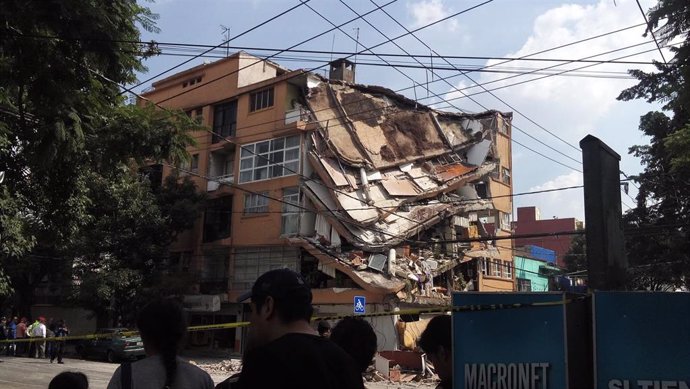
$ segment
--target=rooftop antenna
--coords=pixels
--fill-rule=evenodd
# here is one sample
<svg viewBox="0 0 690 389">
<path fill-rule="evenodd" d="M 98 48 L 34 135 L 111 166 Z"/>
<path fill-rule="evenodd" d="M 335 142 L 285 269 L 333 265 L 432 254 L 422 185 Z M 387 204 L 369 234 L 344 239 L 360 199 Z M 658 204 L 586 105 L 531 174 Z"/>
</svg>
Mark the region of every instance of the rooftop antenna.
<svg viewBox="0 0 690 389">
<path fill-rule="evenodd" d="M 355 30 L 356 30 L 356 44 L 355 51 L 354 62 L 356 65 L 357 61 L 358 43 L 359 39 L 359 34 L 360 28 L 358 27 L 356 27 L 352 29 Z"/>
<path fill-rule="evenodd" d="M 226 26 L 221 24 L 220 27 L 222 31 L 226 48 L 226 57 L 230 56 L 229 55 L 229 48 L 230 34 L 229 36 L 230 27 L 226 27 Z"/>
</svg>

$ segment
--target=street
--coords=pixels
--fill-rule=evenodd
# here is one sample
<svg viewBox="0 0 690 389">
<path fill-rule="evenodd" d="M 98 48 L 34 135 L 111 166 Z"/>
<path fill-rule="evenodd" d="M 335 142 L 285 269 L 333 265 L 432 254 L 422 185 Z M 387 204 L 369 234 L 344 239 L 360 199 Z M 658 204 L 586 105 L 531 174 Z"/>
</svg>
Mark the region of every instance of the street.
<svg viewBox="0 0 690 389">
<path fill-rule="evenodd" d="M 0 356 L 0 388 L 36 388 L 45 389 L 52 378 L 59 373 L 65 371 L 78 371 L 87 375 L 90 389 L 105 389 L 113 373 L 119 364 L 88 360 L 65 358 L 63 364 L 50 363 L 48 359 L 37 359 L 21 357 L 14 357 Z M 400 389 L 414 388 L 429 389 L 435 387 L 435 384 L 423 383 L 407 383 L 369 382 L 364 385 L 369 389 Z M 195 358 L 194 361 L 202 368 L 207 370 L 216 384 L 227 378 L 228 374 L 211 371 L 205 367 L 223 360 L 207 358 L 201 359 Z"/>
</svg>

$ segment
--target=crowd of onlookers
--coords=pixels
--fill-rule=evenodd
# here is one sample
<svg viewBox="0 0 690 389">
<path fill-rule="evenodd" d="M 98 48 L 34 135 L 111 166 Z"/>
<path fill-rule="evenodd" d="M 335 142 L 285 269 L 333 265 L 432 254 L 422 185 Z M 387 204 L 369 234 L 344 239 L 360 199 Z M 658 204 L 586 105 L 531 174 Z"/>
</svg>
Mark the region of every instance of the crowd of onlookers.
<svg viewBox="0 0 690 389">
<path fill-rule="evenodd" d="M 34 358 L 49 358 L 51 363 L 57 359 L 58 364 L 63 364 L 64 342 L 58 339 L 64 337 L 69 334 L 65 321 L 60 319 L 56 320 L 51 319 L 47 322 L 45 317 L 40 316 L 30 325 L 24 316 L 20 320 L 17 316 L 8 318 L 4 317 L 0 318 L 0 340 L 5 341 L 0 343 L 0 353 L 4 353 L 8 356 L 26 356 Z M 30 342 L 25 340 L 30 338 L 34 338 Z"/>
<path fill-rule="evenodd" d="M 326 321 L 318 322 L 316 330 L 310 325 L 313 312 L 311 290 L 300 275 L 288 269 L 271 270 L 259 277 L 250 291 L 239 298 L 238 302 L 248 301 L 251 309 L 247 343 L 243 357 L 242 371 L 216 385 L 215 389 L 259 388 L 316 389 L 364 389 L 362 374 L 371 363 L 377 348 L 376 334 L 368 322 L 358 317 L 343 318 L 332 329 Z M 179 389 L 214 389 L 213 381 L 207 372 L 179 357 L 178 353 L 187 332 L 187 318 L 181 305 L 173 299 L 159 299 L 148 304 L 138 314 L 137 327 L 144 344 L 146 359 L 121 364 L 112 375 L 107 389 L 137 389 L 146 388 Z M 441 379 L 440 389 L 452 388 L 452 362 L 450 338 L 450 316 L 440 315 L 431 320 L 419 341 Z M 28 354 L 39 358 L 45 355 L 47 333 L 51 331 L 57 338 L 69 334 L 63 320 L 46 327 L 45 318 L 41 317 L 27 327 L 25 319 L 8 321 L 3 318 L 3 330 L 6 337 L 18 338 L 22 335 L 45 339 L 22 344 L 33 344 L 35 349 Z M 62 372 L 49 383 L 49 389 L 88 389 L 87 375 L 76 372 Z M 51 361 L 56 358 L 62 363 L 60 342 L 49 342 Z M 8 353 L 19 353 L 15 347 L 6 349 Z"/>
</svg>

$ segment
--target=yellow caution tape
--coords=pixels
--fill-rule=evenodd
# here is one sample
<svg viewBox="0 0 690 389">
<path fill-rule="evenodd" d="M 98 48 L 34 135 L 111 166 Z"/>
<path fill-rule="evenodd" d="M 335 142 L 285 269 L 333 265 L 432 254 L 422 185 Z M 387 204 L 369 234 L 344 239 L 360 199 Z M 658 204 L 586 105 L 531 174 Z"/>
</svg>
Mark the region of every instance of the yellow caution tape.
<svg viewBox="0 0 690 389">
<path fill-rule="evenodd" d="M 538 307 L 564 305 L 576 300 L 584 299 L 586 297 L 578 297 L 573 299 L 565 299 L 561 301 L 525 303 L 505 304 L 470 305 L 458 306 L 442 306 L 424 309 L 412 309 L 374 313 L 360 314 L 354 315 L 354 314 L 331 316 L 316 316 L 311 318 L 311 321 L 326 320 L 334 321 L 349 317 L 377 317 L 399 315 L 412 315 L 453 312 L 470 312 L 509 309 L 533 307 Z M 139 335 L 138 331 L 133 330 L 115 333 L 101 334 L 92 334 L 61 337 L 37 338 L 34 337 L 18 339 L 0 340 L 0 344 L 5 343 L 38 342 L 46 341 L 53 342 L 59 342 L 75 340 L 89 340 L 94 339 L 109 338 L 117 336 L 130 336 Z M 250 322 L 231 322 L 206 325 L 189 326 L 187 331 L 192 332 L 238 328 L 249 326 Z"/>
</svg>

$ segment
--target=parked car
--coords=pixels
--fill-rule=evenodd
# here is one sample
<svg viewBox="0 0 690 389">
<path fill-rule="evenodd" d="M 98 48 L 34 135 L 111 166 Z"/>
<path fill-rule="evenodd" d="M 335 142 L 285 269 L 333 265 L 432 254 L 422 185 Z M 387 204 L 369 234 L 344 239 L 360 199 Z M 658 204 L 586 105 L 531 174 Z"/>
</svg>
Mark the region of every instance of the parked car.
<svg viewBox="0 0 690 389">
<path fill-rule="evenodd" d="M 109 362 L 115 362 L 122 359 L 128 359 L 143 358 L 145 354 L 143 342 L 140 336 L 126 336 L 121 333 L 129 331 L 127 328 L 103 328 L 96 331 L 97 335 L 106 334 L 112 334 L 112 336 L 85 340 L 78 344 L 75 348 L 76 352 L 84 359 L 89 357 L 104 358 Z"/>
</svg>

